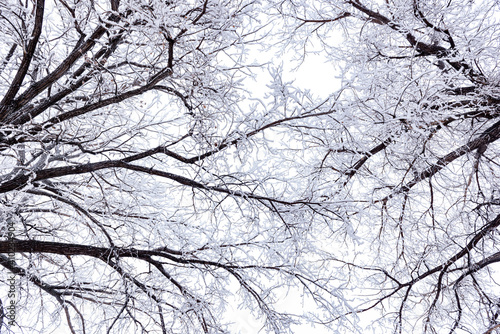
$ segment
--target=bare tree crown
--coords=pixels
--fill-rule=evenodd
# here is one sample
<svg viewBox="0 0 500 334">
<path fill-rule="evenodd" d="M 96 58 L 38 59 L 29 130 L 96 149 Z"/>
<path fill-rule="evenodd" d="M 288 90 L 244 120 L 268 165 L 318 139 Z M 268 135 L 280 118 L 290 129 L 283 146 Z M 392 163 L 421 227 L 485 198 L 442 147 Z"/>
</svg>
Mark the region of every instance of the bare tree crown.
<svg viewBox="0 0 500 334">
<path fill-rule="evenodd" d="M 500 292 L 496 276 L 500 260 L 499 239 L 500 132 L 499 101 L 500 8 L 497 1 L 348 0 L 280 1 L 185 0 L 177 1 L 141 0 L 9 0 L 0 2 L 0 285 L 0 330 L 48 333 L 57 330 L 72 333 L 234 333 L 230 309 L 239 307 L 253 314 L 257 331 L 298 334 L 302 321 L 339 333 L 365 332 L 492 333 L 499 330 Z M 330 79 L 341 86 L 322 99 L 299 83 L 286 82 L 278 61 L 284 53 L 306 63 L 310 54 L 319 54 L 337 67 L 338 77 Z M 254 78 L 269 78 L 266 97 L 256 97 L 247 83 Z M 268 64 L 255 62 L 260 50 L 277 54 Z M 269 76 L 257 74 L 267 67 Z"/>
</svg>

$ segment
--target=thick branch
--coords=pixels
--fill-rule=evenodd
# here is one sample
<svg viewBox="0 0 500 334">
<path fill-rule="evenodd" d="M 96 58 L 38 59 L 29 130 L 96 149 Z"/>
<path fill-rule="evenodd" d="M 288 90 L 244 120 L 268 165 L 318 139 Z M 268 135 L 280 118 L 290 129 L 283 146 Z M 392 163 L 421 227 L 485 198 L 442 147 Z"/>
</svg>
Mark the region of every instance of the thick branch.
<svg viewBox="0 0 500 334">
<path fill-rule="evenodd" d="M 365 153 L 363 157 L 356 162 L 345 174 L 347 175 L 349 181 L 366 162 L 369 158 L 380 152 L 386 148 L 392 141 L 392 137 L 390 137 L 386 139 L 381 143 L 373 148 L 369 151 Z"/>
<path fill-rule="evenodd" d="M 75 63 L 79 59 L 94 47 L 98 39 L 102 37 L 110 26 L 110 24 L 106 24 L 105 26 L 99 26 L 87 40 L 87 41 L 81 44 L 71 52 L 65 60 L 53 71 L 42 79 L 34 83 L 28 88 L 15 100 L 7 106 L 4 106 L 0 112 L 0 121 L 4 120 L 8 115 L 11 112 L 18 109 L 26 104 L 43 91 L 50 86 L 65 74 Z M 112 13 L 106 21 L 116 22 L 119 21 L 120 17 Z"/>
<path fill-rule="evenodd" d="M 400 188 L 392 194 L 377 202 L 384 202 L 398 193 L 407 192 L 414 186 L 421 181 L 433 176 L 449 164 L 458 158 L 483 146 L 492 143 L 500 138 L 500 121 L 498 121 L 485 131 L 477 138 L 471 141 L 446 155 L 442 157 L 434 164 L 417 174 L 415 178 Z"/>
<path fill-rule="evenodd" d="M 139 259 L 150 262 L 152 256 L 162 257 L 179 264 L 190 264 L 207 265 L 222 268 L 244 268 L 236 265 L 227 265 L 219 262 L 209 261 L 193 258 L 187 258 L 170 254 L 162 247 L 162 251 L 154 250 L 141 250 L 133 248 L 121 247 L 101 247 L 77 244 L 31 240 L 6 240 L 0 241 L 0 253 L 40 253 L 55 254 L 65 256 L 88 256 L 99 259 L 110 264 L 113 258 L 127 257 Z M 18 271 L 13 272 L 17 274 Z"/>
<path fill-rule="evenodd" d="M 101 100 L 95 103 L 87 105 L 83 107 L 75 109 L 54 117 L 46 121 L 43 127 L 47 128 L 51 126 L 73 118 L 93 111 L 107 106 L 117 104 L 126 100 L 133 97 L 138 96 L 150 90 L 154 89 L 155 84 L 163 79 L 167 76 L 171 74 L 171 70 L 167 68 L 161 71 L 160 74 L 155 77 L 155 80 L 146 85 L 141 87 L 112 97 L 107 99 Z"/>
<path fill-rule="evenodd" d="M 8 107 L 18 92 L 27 73 L 36 49 L 42 30 L 45 0 L 37 0 L 36 7 L 34 27 L 30 41 L 24 53 L 23 58 L 16 74 L 9 88 L 9 89 L 0 103 L 0 121 L 4 120 L 5 116 L 7 115 Z"/>
<path fill-rule="evenodd" d="M 433 274 L 447 269 L 451 265 L 466 255 L 489 233 L 495 229 L 500 226 L 500 214 L 496 218 L 487 224 L 477 233 L 474 236 L 460 251 L 450 258 L 444 263 L 431 269 L 415 278 L 410 282 L 403 285 L 411 285 L 423 279 L 428 276 Z M 499 255 L 495 254 L 492 259 L 488 258 L 482 261 L 487 264 L 488 259 L 493 260 L 498 260 Z M 477 263 L 481 264 L 482 262 Z"/>
<path fill-rule="evenodd" d="M 377 12 L 371 10 L 365 6 L 358 0 L 349 0 L 348 3 L 361 12 L 368 16 L 368 20 L 374 23 L 387 26 L 403 35 L 410 44 L 416 50 L 423 55 L 432 55 L 438 58 L 443 58 L 454 54 L 454 50 L 450 50 L 438 45 L 430 44 L 419 41 L 415 36 L 392 20 Z M 481 74 L 474 72 L 471 66 L 464 61 L 454 61 L 447 59 L 447 63 L 457 71 L 466 70 L 465 72 L 473 82 L 485 83 L 486 79 Z M 450 35 L 448 34 L 449 40 L 452 40 Z"/>
<path fill-rule="evenodd" d="M 76 91 L 92 78 L 92 70 L 90 72 L 71 83 L 68 87 L 45 99 L 39 103 L 35 103 L 36 106 L 29 105 L 17 111 L 8 117 L 5 121 L 14 124 L 22 124 L 27 122 L 45 111 L 63 98 Z M 91 63 L 105 63 L 107 60 L 116 49 L 123 37 L 123 28 L 116 36 L 109 41 L 109 43 L 96 52 L 95 56 L 89 61 L 87 61 L 78 68 L 72 76 L 73 80 L 82 75 L 90 66 Z"/>
</svg>

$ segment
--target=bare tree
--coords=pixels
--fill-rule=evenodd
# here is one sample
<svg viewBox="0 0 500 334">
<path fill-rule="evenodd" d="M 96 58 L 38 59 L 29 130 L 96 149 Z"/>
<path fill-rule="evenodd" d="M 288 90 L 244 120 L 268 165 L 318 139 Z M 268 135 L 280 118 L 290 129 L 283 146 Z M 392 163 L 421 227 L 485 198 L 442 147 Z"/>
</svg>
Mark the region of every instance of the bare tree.
<svg viewBox="0 0 500 334">
<path fill-rule="evenodd" d="M 300 131 L 309 141 L 316 171 L 317 193 L 328 201 L 344 200 L 347 204 L 336 207 L 348 220 L 350 230 L 343 239 L 349 252 L 334 251 L 339 273 L 354 302 L 344 315 L 367 320 L 363 323 L 382 332 L 393 332 L 460 333 L 493 333 L 499 330 L 500 291 L 498 277 L 499 247 L 499 169 L 500 139 L 499 10 L 498 1 L 438 1 L 402 0 L 372 1 L 366 0 L 320 1 L 274 1 L 276 13 L 286 21 L 286 28 L 279 35 L 287 50 L 294 49 L 304 58 L 311 51 L 320 52 L 338 66 L 343 88 L 332 97 L 333 102 L 325 106 L 336 111 Z"/>
<path fill-rule="evenodd" d="M 498 55 L 500 51 L 499 5 L 494 1 L 347 0 L 281 1 L 148 1 L 130 0 L 91 1 L 0 1 L 1 57 L 0 70 L 0 193 L 2 286 L 11 287 L 15 276 L 16 323 L 8 323 L 8 293 L 1 291 L 2 331 L 18 326 L 29 332 L 49 332 L 57 329 L 73 333 L 216 333 L 233 332 L 229 310 L 234 304 L 254 314 L 264 332 L 297 332 L 303 319 L 342 333 L 363 332 L 493 333 L 499 329 L 500 292 L 494 268 L 500 260 L 499 237 L 500 216 L 498 142 L 500 136 Z M 341 89 L 322 100 L 282 80 L 280 70 L 272 68 L 267 99 L 255 99 L 246 89 L 254 64 L 246 53 L 257 45 L 281 48 L 303 60 L 313 51 L 338 66 Z"/>
<path fill-rule="evenodd" d="M 262 10 L 252 1 L 118 1 L 1 1 L 0 5 L 1 53 L 0 152 L 0 193 L 2 232 L 0 261 L 4 286 L 9 286 L 11 275 L 16 275 L 16 315 L 14 324 L 3 318 L 2 330 L 8 331 L 17 326 L 28 332 L 50 332 L 55 329 L 73 333 L 226 333 L 230 320 L 224 312 L 228 304 L 240 305 L 266 320 L 260 325 L 277 333 L 285 331 L 296 318 L 272 305 L 290 285 L 302 285 L 314 297 L 314 291 L 323 289 L 320 268 L 313 274 L 300 259 L 304 251 L 311 248 L 300 235 L 308 229 L 289 217 L 312 215 L 310 199 L 299 192 L 290 196 L 286 178 L 280 180 L 280 173 L 286 167 L 280 159 L 266 159 L 264 169 L 259 161 L 272 148 L 261 132 L 315 116 L 316 108 L 287 115 L 276 106 L 242 108 L 239 104 L 246 95 L 240 79 L 251 75 L 244 50 L 262 37 L 257 19 Z M 2 293 L 3 311 L 7 310 L 8 301 Z"/>
</svg>

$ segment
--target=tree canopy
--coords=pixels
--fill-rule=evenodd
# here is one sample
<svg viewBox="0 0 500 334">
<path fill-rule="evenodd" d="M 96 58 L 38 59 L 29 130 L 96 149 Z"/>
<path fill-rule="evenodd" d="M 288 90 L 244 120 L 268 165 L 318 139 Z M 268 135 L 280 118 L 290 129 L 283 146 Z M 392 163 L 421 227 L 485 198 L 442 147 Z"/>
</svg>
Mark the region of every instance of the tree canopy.
<svg viewBox="0 0 500 334">
<path fill-rule="evenodd" d="M 266 0 L 166 0 L 10 0 L 0 1 L 0 199 L 1 331 L 94 333 L 235 333 L 232 309 L 239 308 L 251 314 L 262 333 L 299 333 L 302 322 L 336 333 L 422 333 L 493 333 L 500 330 L 499 245 L 500 101 L 500 6 L 496 0 L 469 1 L 441 0 Z M 307 88 L 307 82 L 288 81 L 280 63 L 292 57 L 298 69 L 314 53 L 336 68 L 337 76 L 323 84 L 333 88 L 326 98 Z M 10 315 L 8 307 L 14 299 L 16 311 Z"/>
</svg>

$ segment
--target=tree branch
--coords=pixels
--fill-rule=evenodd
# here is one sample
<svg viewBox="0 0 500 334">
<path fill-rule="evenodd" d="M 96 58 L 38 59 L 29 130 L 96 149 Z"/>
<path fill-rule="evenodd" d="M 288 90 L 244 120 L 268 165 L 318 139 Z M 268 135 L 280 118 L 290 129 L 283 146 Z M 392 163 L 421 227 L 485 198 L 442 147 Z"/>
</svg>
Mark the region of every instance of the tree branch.
<svg viewBox="0 0 500 334">
<path fill-rule="evenodd" d="M 35 52 L 42 30 L 44 11 L 45 0 L 37 0 L 36 3 L 35 18 L 34 27 L 30 41 L 24 53 L 23 58 L 16 74 L 7 92 L 0 103 L 0 121 L 3 121 L 7 115 L 8 109 L 19 90 L 26 75 Z"/>
</svg>

